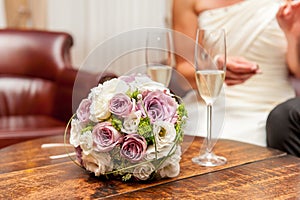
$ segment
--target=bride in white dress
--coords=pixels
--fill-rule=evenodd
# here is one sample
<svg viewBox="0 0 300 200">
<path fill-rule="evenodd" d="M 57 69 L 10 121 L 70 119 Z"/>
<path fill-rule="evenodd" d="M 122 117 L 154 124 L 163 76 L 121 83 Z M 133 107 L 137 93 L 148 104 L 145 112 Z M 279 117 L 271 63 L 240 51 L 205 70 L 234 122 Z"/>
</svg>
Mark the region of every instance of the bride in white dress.
<svg viewBox="0 0 300 200">
<path fill-rule="evenodd" d="M 214 123 L 222 124 L 220 137 L 230 139 L 266 146 L 266 135 L 265 126 L 267 117 L 269 113 L 275 106 L 296 95 L 289 81 L 289 73 L 291 72 L 300 77 L 299 59 L 295 61 L 299 52 L 295 51 L 296 44 L 300 42 L 296 40 L 291 31 L 286 28 L 282 31 L 276 19 L 276 13 L 280 18 L 278 10 L 284 3 L 274 0 L 174 0 L 173 7 L 173 29 L 183 33 L 192 38 L 195 38 L 196 28 L 215 29 L 225 28 L 227 36 L 227 46 L 228 54 L 226 80 L 227 84 L 224 89 L 225 99 L 225 104 L 216 105 L 216 109 L 219 113 L 225 105 L 225 113 L 224 124 L 221 116 Z M 190 117 L 190 122 L 188 130 L 188 134 L 205 135 L 205 106 L 190 93 L 186 96 L 185 101 Z M 195 89 L 194 68 L 182 58 L 177 58 L 177 70 L 185 76 L 190 82 Z M 281 19 L 285 24 L 282 22 L 281 26 L 291 23 Z M 283 6 L 290 6 L 290 2 Z M 200 109 L 200 112 L 196 109 L 197 105 Z M 179 49 L 181 44 L 176 44 Z M 290 56 L 286 57 L 287 51 Z M 300 27 L 298 18 L 298 27 Z M 288 13 L 280 13 L 284 15 Z"/>
</svg>

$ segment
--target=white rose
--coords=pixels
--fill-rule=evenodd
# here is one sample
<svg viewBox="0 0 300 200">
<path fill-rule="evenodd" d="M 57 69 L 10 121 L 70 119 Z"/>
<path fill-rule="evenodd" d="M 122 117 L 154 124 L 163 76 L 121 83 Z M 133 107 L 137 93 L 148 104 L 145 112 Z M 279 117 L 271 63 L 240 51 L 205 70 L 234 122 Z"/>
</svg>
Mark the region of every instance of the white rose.
<svg viewBox="0 0 300 200">
<path fill-rule="evenodd" d="M 80 138 L 82 127 L 79 120 L 77 119 L 72 119 L 71 123 L 70 138 L 69 140 L 71 145 L 72 144 L 74 147 L 78 147 L 80 143 Z"/>
<path fill-rule="evenodd" d="M 129 86 L 128 85 L 125 81 L 118 79 L 114 78 L 116 79 L 112 79 L 103 83 L 103 91 L 105 95 L 112 95 L 119 93 L 125 93 L 129 90 Z"/>
<path fill-rule="evenodd" d="M 101 97 L 104 90 L 103 89 L 103 85 L 100 84 L 96 87 L 92 88 L 88 98 L 89 99 L 91 100 L 90 111 L 90 117 L 89 117 L 93 122 L 97 122 L 100 120 L 108 118 L 110 115 L 110 113 L 108 111 L 108 100 Z"/>
<path fill-rule="evenodd" d="M 130 89 L 132 92 L 136 91 L 137 88 L 139 84 L 143 83 L 144 82 L 148 82 L 152 80 L 148 77 L 148 76 L 140 74 L 135 74 L 134 76 L 130 76 L 130 79 L 134 78 L 132 79 L 134 80 L 127 81 L 130 87 Z"/>
<path fill-rule="evenodd" d="M 165 167 L 160 170 L 159 169 L 159 173 L 162 179 L 163 178 L 168 177 L 172 178 L 178 176 L 180 172 L 180 166 L 179 162 L 173 162 L 175 163 L 169 162 L 169 164 L 165 166 Z"/>
<path fill-rule="evenodd" d="M 132 113 L 127 117 L 125 118 L 123 122 L 123 126 L 121 130 L 123 132 L 129 134 L 136 133 L 138 129 L 138 126 L 140 122 L 141 115 L 142 115 L 141 111 L 137 111 L 137 112 Z"/>
<path fill-rule="evenodd" d="M 88 170 L 92 172 L 94 172 L 95 176 L 97 176 L 105 174 L 107 172 L 112 170 L 113 169 L 113 165 L 111 161 L 111 157 L 110 157 L 109 153 L 100 153 L 93 151 L 89 154 L 83 154 L 82 158 L 83 162 L 83 166 Z"/>
<path fill-rule="evenodd" d="M 167 146 L 169 146 L 173 144 L 176 137 L 176 131 L 174 125 L 172 123 L 164 121 L 156 121 L 153 125 L 153 133 L 155 138 L 156 144 L 158 151 L 159 151 Z"/>
<path fill-rule="evenodd" d="M 89 98 L 92 102 L 90 108 L 90 119 L 94 122 L 99 122 L 99 121 L 107 119 L 111 114 L 109 110 L 109 103 L 111 99 L 115 94 L 120 93 L 125 93 L 128 91 L 129 87 L 124 81 L 117 79 L 114 79 L 107 81 L 102 85 L 98 85 L 98 87 L 93 88 L 90 93 Z"/>
<path fill-rule="evenodd" d="M 98 122 L 102 120 L 107 119 L 111 114 L 109 111 L 109 102 L 110 98 L 106 98 L 109 96 L 102 96 L 100 95 L 93 99 L 90 108 L 90 117 L 88 118 L 94 122 Z"/>
<path fill-rule="evenodd" d="M 151 161 L 155 159 L 159 159 L 169 155 L 173 153 L 171 151 L 174 144 L 168 146 L 166 146 L 163 148 L 159 150 L 157 148 L 157 152 L 154 145 L 148 146 L 145 157 L 144 156 L 145 160 L 149 160 Z M 175 150 L 175 146 L 173 150 L 173 151 Z"/>
<path fill-rule="evenodd" d="M 102 93 L 103 89 L 103 85 L 100 84 L 96 87 L 92 88 L 90 93 L 89 94 L 88 99 L 92 100 L 94 98 L 98 96 Z"/>
<path fill-rule="evenodd" d="M 93 142 L 92 133 L 91 131 L 87 131 L 83 133 L 82 133 L 79 138 L 80 146 L 83 151 L 84 154 L 88 154 L 92 151 L 93 147 Z"/>
<path fill-rule="evenodd" d="M 154 165 L 150 162 L 149 163 L 145 163 L 141 165 L 136 166 L 133 172 L 133 176 L 141 180 L 147 180 L 155 169 Z"/>
<path fill-rule="evenodd" d="M 178 176 L 180 172 L 180 168 L 181 152 L 181 147 L 179 146 L 177 146 L 175 153 L 170 157 L 165 160 L 161 166 L 159 170 L 159 175 L 160 173 L 161 178 L 167 177 L 171 177 L 172 178 Z"/>
<path fill-rule="evenodd" d="M 163 83 L 156 82 L 150 79 L 149 77 L 145 76 L 139 76 L 135 78 L 135 85 L 138 90 L 142 92 L 147 90 L 152 91 L 158 90 L 165 91 L 169 94 L 170 93 L 169 89 L 162 84 Z"/>
</svg>

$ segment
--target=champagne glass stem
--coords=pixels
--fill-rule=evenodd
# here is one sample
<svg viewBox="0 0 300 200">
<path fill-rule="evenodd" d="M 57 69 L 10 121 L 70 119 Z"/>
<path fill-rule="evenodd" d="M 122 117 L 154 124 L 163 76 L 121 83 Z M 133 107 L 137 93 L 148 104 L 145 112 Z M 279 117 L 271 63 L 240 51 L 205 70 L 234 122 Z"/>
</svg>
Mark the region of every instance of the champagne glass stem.
<svg viewBox="0 0 300 200">
<path fill-rule="evenodd" d="M 204 30 L 197 29 L 194 57 L 195 57 L 195 76 L 199 94 L 202 97 L 206 104 L 207 113 L 206 126 L 207 132 L 202 147 L 200 151 L 200 155 L 192 158 L 193 162 L 202 166 L 217 166 L 225 164 L 227 162 L 226 158 L 218 155 L 214 154 L 213 150 L 219 135 L 219 131 L 217 127 L 212 126 L 213 114 L 213 106 L 216 99 L 217 99 L 222 87 L 225 76 L 226 64 L 226 45 L 225 30 Z"/>
<path fill-rule="evenodd" d="M 212 105 L 210 102 L 207 106 L 207 136 L 206 141 L 207 139 L 207 145 L 206 149 L 207 153 L 211 153 L 212 151 Z"/>
</svg>

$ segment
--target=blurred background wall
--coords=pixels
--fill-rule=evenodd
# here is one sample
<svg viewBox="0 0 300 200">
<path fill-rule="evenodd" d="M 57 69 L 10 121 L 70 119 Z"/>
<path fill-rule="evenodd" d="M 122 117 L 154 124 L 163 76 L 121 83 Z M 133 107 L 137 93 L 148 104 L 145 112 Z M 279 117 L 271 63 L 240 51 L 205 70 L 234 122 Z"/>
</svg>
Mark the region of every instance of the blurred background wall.
<svg viewBox="0 0 300 200">
<path fill-rule="evenodd" d="M 2 28 L 6 27 L 6 19 L 5 12 L 6 14 L 5 10 L 5 7 L 4 0 L 0 0 L 0 28 Z"/>
<path fill-rule="evenodd" d="M 1 28 L 5 27 L 26 29 L 30 28 L 39 29 L 44 29 L 58 31 L 65 31 L 71 34 L 74 39 L 74 46 L 72 52 L 73 63 L 77 68 L 82 64 L 89 53 L 98 45 L 104 41 L 123 32 L 129 31 L 134 29 L 146 27 L 169 27 L 169 13 L 171 0 L 0 0 L 0 24 Z M 126 62 L 133 62 L 134 58 L 128 58 Z M 112 49 L 118 47 L 111 47 Z"/>
</svg>

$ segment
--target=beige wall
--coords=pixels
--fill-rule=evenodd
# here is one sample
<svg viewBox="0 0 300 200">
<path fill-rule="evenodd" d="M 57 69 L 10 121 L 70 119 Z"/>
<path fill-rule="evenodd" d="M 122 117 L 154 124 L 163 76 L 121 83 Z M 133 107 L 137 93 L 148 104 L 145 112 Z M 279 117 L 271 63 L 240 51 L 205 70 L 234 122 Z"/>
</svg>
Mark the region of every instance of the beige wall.
<svg viewBox="0 0 300 200">
<path fill-rule="evenodd" d="M 33 25 L 34 28 L 46 28 L 47 26 L 47 0 L 31 0 L 32 15 Z"/>
<path fill-rule="evenodd" d="M 166 5 L 168 0 L 48 0 L 48 23 L 47 25 L 48 29 L 53 30 L 65 31 L 71 33 L 74 39 L 74 44 L 72 51 L 73 64 L 78 67 L 82 65 L 89 54 L 99 45 L 111 38 L 128 31 L 146 27 L 166 27 Z M 134 54 L 130 54 L 130 55 L 122 57 L 122 63 L 120 73 L 127 70 L 133 66 L 137 65 L 144 62 L 144 53 L 142 56 Z M 114 49 L 123 48 L 122 44 L 114 44 L 117 46 L 111 46 L 104 57 L 110 58 L 113 53 Z M 92 65 L 101 66 L 97 62 Z M 115 66 L 120 63 L 115 62 Z"/>
<path fill-rule="evenodd" d="M 7 27 L 14 28 L 36 28 L 41 29 L 46 28 L 47 22 L 46 18 L 47 14 L 46 12 L 47 8 L 47 0 L 5 0 L 6 20 Z"/>
<path fill-rule="evenodd" d="M 56 31 L 65 31 L 71 34 L 74 39 L 74 45 L 72 49 L 72 60 L 74 65 L 79 67 L 85 60 L 91 51 L 103 42 L 112 37 L 127 31 L 139 28 L 148 27 L 169 27 L 170 23 L 170 7 L 173 0 L 1 0 L 5 3 L 7 18 L 7 26 L 18 28 L 33 28 L 46 29 Z M 143 62 L 143 56 L 138 55 L 125 61 L 129 65 L 133 65 L 137 62 Z M 110 49 L 118 48 L 117 46 Z M 126 71 L 126 67 L 123 67 Z"/>
<path fill-rule="evenodd" d="M 0 0 L 0 29 L 5 28 L 6 26 L 6 16 L 5 5 L 4 0 Z"/>
</svg>

